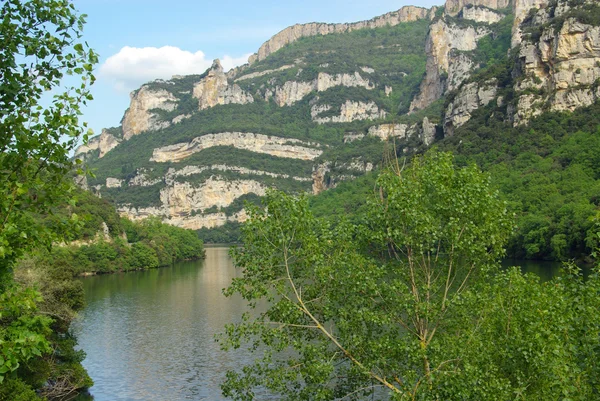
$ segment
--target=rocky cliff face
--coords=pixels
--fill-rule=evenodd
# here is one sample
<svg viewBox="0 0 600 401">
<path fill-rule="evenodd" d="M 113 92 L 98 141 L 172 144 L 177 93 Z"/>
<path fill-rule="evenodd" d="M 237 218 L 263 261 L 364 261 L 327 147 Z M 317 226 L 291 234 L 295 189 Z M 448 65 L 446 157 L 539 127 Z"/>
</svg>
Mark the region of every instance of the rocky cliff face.
<svg viewBox="0 0 600 401">
<path fill-rule="evenodd" d="M 166 111 L 173 111 L 177 106 L 177 98 L 171 93 L 163 89 L 151 89 L 148 85 L 144 85 L 137 91 L 132 93 L 130 97 L 131 101 L 129 109 L 125 113 L 122 124 L 124 140 L 128 140 L 133 136 L 146 131 L 152 131 L 167 127 L 170 123 L 166 121 L 162 121 L 157 114 L 153 112 L 153 109 L 160 109 Z"/>
<path fill-rule="evenodd" d="M 429 9 L 411 6 L 406 6 L 397 11 L 388 13 L 370 20 L 353 23 L 330 24 L 320 23 L 298 24 L 287 28 L 275 35 L 261 46 L 256 54 L 250 57 L 249 62 L 251 64 L 263 60 L 271 54 L 285 46 L 296 41 L 300 38 L 321 35 L 326 35 L 336 33 L 344 33 L 362 29 L 371 29 L 386 26 L 394 26 L 404 22 L 414 21 L 419 19 L 432 18 L 435 13 L 436 9 Z"/>
<path fill-rule="evenodd" d="M 523 36 L 519 54 L 519 61 L 515 73 L 521 76 L 514 88 L 520 95 L 514 111 L 514 124 L 521 124 L 545 110 L 564 111 L 572 111 L 577 108 L 590 105 L 600 98 L 600 27 L 580 22 L 575 18 L 568 1 L 560 1 L 553 6 L 538 10 L 528 28 L 540 31 L 539 39 L 535 36 Z M 564 21 L 542 25 L 553 14 L 562 15 Z M 593 9 L 600 13 L 600 6 Z"/>
<path fill-rule="evenodd" d="M 475 6 L 479 8 L 485 7 L 485 8 L 497 10 L 502 9 L 508 8 L 511 2 L 510 0 L 446 0 L 445 5 L 445 12 L 447 15 L 456 16 L 467 7 L 471 6 Z"/>
<path fill-rule="evenodd" d="M 90 177 L 90 186 L 118 201 L 121 212 L 135 218 L 157 215 L 172 224 L 188 228 L 215 227 L 230 221 L 242 221 L 247 217 L 237 198 L 250 194 L 263 195 L 270 186 L 293 192 L 311 191 L 316 194 L 377 167 L 381 157 L 373 158 L 385 141 L 393 142 L 397 152 L 411 153 L 444 136 L 460 135 L 460 128 L 483 106 L 510 123 L 522 124 L 543 110 L 570 111 L 600 99 L 600 27 L 589 21 L 581 7 L 591 7 L 599 13 L 598 0 L 447 0 L 444 13 L 412 6 L 366 21 L 348 24 L 309 24 L 290 26 L 267 41 L 247 64 L 225 73 L 218 59 L 204 74 L 150 82 L 131 95 L 131 106 L 124 116 L 122 130 L 107 130 L 77 151 L 77 156 L 92 162 L 96 155 L 103 158 L 99 165 L 115 164 L 100 178 Z M 122 152 L 137 152 L 119 144 L 143 132 L 150 147 L 131 158 Z M 304 52 L 277 51 L 299 39 L 334 33 L 352 35 L 352 40 L 334 35 L 318 39 L 313 52 L 310 39 L 297 44 Z M 403 29 L 391 28 L 404 22 L 419 20 L 423 22 L 407 25 L 413 49 L 400 39 Z M 506 69 L 498 75 L 485 58 L 491 50 L 497 67 Z M 351 34 L 351 31 L 379 28 L 375 36 Z M 512 32 L 509 22 L 511 9 L 514 17 Z M 364 46 L 354 51 L 348 43 Z M 218 116 L 211 108 L 220 105 Z M 402 114 L 410 108 L 411 116 Z"/>
<path fill-rule="evenodd" d="M 243 104 L 252 103 L 254 100 L 253 96 L 245 92 L 236 84 L 230 85 L 221 65 L 218 59 L 213 62 L 212 66 L 208 71 L 206 76 L 199 82 L 194 85 L 193 90 L 193 95 L 198 101 L 200 110 L 220 105 L 231 104 Z"/>
<path fill-rule="evenodd" d="M 232 146 L 240 149 L 249 150 L 253 152 L 267 154 L 278 157 L 308 160 L 314 159 L 320 155 L 322 151 L 313 147 L 307 147 L 316 144 L 305 143 L 296 139 L 268 136 L 259 134 L 234 132 L 210 134 L 196 138 L 190 142 L 180 143 L 159 148 L 154 149 L 153 155 L 150 161 L 157 162 L 177 162 L 205 149 L 216 146 Z"/>
<path fill-rule="evenodd" d="M 387 112 L 381 109 L 373 102 L 362 102 L 346 101 L 341 107 L 339 115 L 323 117 L 319 117 L 320 114 L 331 109 L 331 106 L 326 105 L 314 106 L 311 110 L 312 119 L 319 124 L 332 123 L 341 123 L 350 122 L 358 120 L 374 120 L 386 117 Z"/>
<path fill-rule="evenodd" d="M 121 143 L 121 139 L 114 136 L 108 130 L 104 129 L 100 135 L 89 140 L 88 143 L 77 148 L 75 152 L 75 157 L 83 156 L 87 153 L 92 152 L 98 150 L 98 158 L 102 158 L 106 153 L 113 149 Z"/>
<path fill-rule="evenodd" d="M 315 80 L 308 82 L 287 81 L 281 86 L 277 86 L 273 89 L 267 89 L 265 92 L 265 101 L 273 98 L 280 107 L 293 105 L 295 103 L 300 101 L 313 91 L 322 92 L 326 91 L 337 86 L 352 87 L 362 87 L 369 90 L 374 89 L 374 85 L 368 79 L 364 78 L 357 71 L 353 74 L 347 74 L 349 73 L 331 75 L 331 74 L 320 72 Z"/>
<path fill-rule="evenodd" d="M 220 208 L 229 206 L 233 201 L 241 196 L 252 193 L 261 196 L 265 195 L 267 187 L 259 182 L 251 180 L 225 180 L 218 177 L 211 177 L 201 185 L 196 187 L 186 182 L 174 182 L 160 191 L 160 197 L 161 205 L 156 207 L 149 207 L 141 208 L 128 205 L 122 205 L 119 210 L 123 214 L 134 220 L 138 220 L 151 216 L 159 216 L 171 224 L 186 228 L 197 229 L 204 227 L 214 227 L 229 221 L 239 221 L 235 215 L 233 219 L 229 219 L 221 213 L 211 213 L 203 215 L 204 211 L 215 207 Z M 195 216 L 198 212 L 201 216 Z"/>
<path fill-rule="evenodd" d="M 471 113 L 479 108 L 487 105 L 495 98 L 497 91 L 497 81 L 494 79 L 481 83 L 473 82 L 463 86 L 455 98 L 449 104 L 445 112 L 444 131 L 446 136 L 450 136 L 454 134 L 454 130 L 467 122 L 471 117 Z"/>
<path fill-rule="evenodd" d="M 431 25 L 426 45 L 427 61 L 425 78 L 421 84 L 419 93 L 412 103 L 410 108 L 411 112 L 425 108 L 442 96 L 447 89 L 446 81 L 452 71 L 451 88 L 458 87 L 469 74 L 465 73 L 473 68 L 473 63 L 463 52 L 476 50 L 478 40 L 491 32 L 483 26 L 475 27 L 470 25 L 464 26 L 455 25 L 442 19 L 440 19 Z"/>
</svg>

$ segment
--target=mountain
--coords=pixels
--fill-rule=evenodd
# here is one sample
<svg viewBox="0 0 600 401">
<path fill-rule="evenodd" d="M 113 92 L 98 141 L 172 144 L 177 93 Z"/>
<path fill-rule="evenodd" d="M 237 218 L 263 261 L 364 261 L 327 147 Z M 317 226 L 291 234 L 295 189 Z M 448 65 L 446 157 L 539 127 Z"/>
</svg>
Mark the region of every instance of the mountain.
<svg viewBox="0 0 600 401">
<path fill-rule="evenodd" d="M 592 0 L 448 0 L 442 8 L 407 7 L 366 21 L 340 24 L 312 23 L 288 27 L 265 42 L 246 64 L 225 73 L 218 59 L 205 73 L 149 82 L 131 94 L 131 102 L 119 127 L 106 129 L 75 152 L 96 174 L 85 184 L 96 193 L 115 202 L 121 213 L 135 219 L 158 215 L 167 223 L 186 228 L 211 228 L 245 220 L 244 200 L 255 201 L 273 187 L 286 191 L 318 193 L 378 168 L 384 161 L 385 149 L 395 148 L 398 155 L 408 155 L 437 143 L 450 147 L 473 118 L 492 115 L 505 126 L 520 129 L 545 112 L 570 112 L 594 104 L 600 96 L 600 6 Z"/>
</svg>

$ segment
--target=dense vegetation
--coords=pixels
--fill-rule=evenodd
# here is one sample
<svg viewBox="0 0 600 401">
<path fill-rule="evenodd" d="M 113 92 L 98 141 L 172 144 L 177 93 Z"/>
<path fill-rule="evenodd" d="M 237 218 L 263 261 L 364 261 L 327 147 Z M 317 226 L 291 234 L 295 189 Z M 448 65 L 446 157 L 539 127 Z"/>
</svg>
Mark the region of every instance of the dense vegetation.
<svg viewBox="0 0 600 401">
<path fill-rule="evenodd" d="M 92 99 L 88 87 L 95 79 L 92 72 L 98 56 L 80 39 L 85 18 L 76 13 L 69 1 L 30 1 L 8 0 L 0 4 L 0 103 L 2 110 L 0 121 L 0 400 L 38 401 L 41 397 L 63 398 L 92 383 L 79 363 L 84 354 L 74 351 L 75 340 L 68 335 L 68 325 L 73 310 L 81 307 L 81 288 L 58 266 L 45 270 L 39 281 L 13 274 L 17 261 L 29 252 L 61 240 L 73 227 L 77 219 L 58 220 L 48 226 L 45 218 L 60 204 L 66 204 L 73 198 L 72 181 L 65 176 L 75 167 L 68 156 L 82 136 L 87 137 L 84 124 L 79 121 L 80 107 Z M 60 80 L 70 74 L 73 87 L 67 86 Z"/>
<path fill-rule="evenodd" d="M 457 168 L 450 153 L 429 152 L 423 157 L 413 159 L 409 166 L 382 171 L 367 204 L 358 211 L 355 222 L 342 221 L 335 226 L 311 214 L 306 197 L 298 199 L 278 192 L 267 195 L 264 209 L 253 209 L 252 218 L 243 228 L 243 245 L 233 256 L 242 273 L 225 292 L 240 295 L 252 306 L 262 306 L 239 323 L 229 325 L 221 339 L 224 348 L 237 347 L 248 341 L 259 359 L 242 369 L 228 372 L 222 391 L 235 399 L 249 400 L 256 388 L 268 388 L 278 400 L 327 399 L 464 400 L 560 399 L 583 400 L 598 399 L 600 364 L 600 265 L 585 281 L 576 266 L 565 267 L 563 275 L 543 284 L 535 275 L 524 275 L 517 269 L 501 270 L 499 262 L 512 229 L 513 218 L 487 175 L 473 164 Z"/>
</svg>

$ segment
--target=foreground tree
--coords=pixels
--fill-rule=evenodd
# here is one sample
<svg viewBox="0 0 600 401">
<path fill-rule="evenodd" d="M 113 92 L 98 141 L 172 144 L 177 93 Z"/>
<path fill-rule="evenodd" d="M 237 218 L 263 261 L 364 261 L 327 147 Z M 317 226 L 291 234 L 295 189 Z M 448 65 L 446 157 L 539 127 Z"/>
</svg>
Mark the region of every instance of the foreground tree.
<svg viewBox="0 0 600 401">
<path fill-rule="evenodd" d="M 549 286 L 515 272 L 499 273 L 498 261 L 511 230 L 511 217 L 489 183 L 489 178 L 475 167 L 454 168 L 451 155 L 433 152 L 414 160 L 410 168 L 384 171 L 378 180 L 379 188 L 359 226 L 342 223 L 333 228 L 310 214 L 305 197 L 298 199 L 279 193 L 268 194 L 265 210 L 253 209 L 251 221 L 244 226 L 244 247 L 234 253 L 235 264 L 243 270 L 243 277 L 235 279 L 225 294 L 239 293 L 252 307 L 268 305 L 265 311 L 245 315 L 241 323 L 228 326 L 221 340 L 224 348 L 237 347 L 246 342 L 264 355 L 252 365 L 228 373 L 223 387 L 224 395 L 243 400 L 253 399 L 257 390 L 273 392 L 283 399 L 298 400 L 362 399 L 367 395 L 404 400 L 469 399 L 510 400 L 521 397 L 528 399 L 553 399 L 565 395 L 588 394 L 593 385 L 594 340 L 598 345 L 598 302 L 592 294 L 599 289 L 597 278 L 584 283 L 580 278 Z M 570 335 L 583 332 L 576 326 L 580 316 L 566 308 L 576 292 L 588 294 L 580 300 L 590 314 L 586 322 L 587 341 Z M 536 321 L 539 307 L 547 308 L 542 312 L 561 319 Z M 577 349 L 582 351 L 571 365 L 565 364 L 565 356 Z M 549 308 L 554 296 L 561 298 L 560 306 Z M 576 377 L 580 389 L 568 389 Z"/>
<path fill-rule="evenodd" d="M 42 223 L 42 217 L 52 212 L 53 207 L 70 200 L 72 184 L 67 175 L 75 167 L 68 156 L 82 136 L 87 137 L 85 124 L 79 122 L 80 107 L 92 98 L 88 89 L 94 80 L 92 70 L 98 56 L 81 41 L 81 32 L 85 20 L 68 0 L 4 0 L 0 6 L 0 159 L 0 384 L 0 399 L 33 399 L 38 397 L 31 389 L 45 385 L 49 389 L 58 379 L 50 373 L 40 371 L 40 365 L 27 366 L 28 361 L 39 362 L 46 355 L 58 368 L 69 347 L 63 348 L 57 343 L 65 340 L 64 334 L 50 341 L 51 329 L 56 330 L 65 323 L 38 314 L 36 305 L 41 300 L 39 293 L 18 286 L 13 280 L 12 270 L 18 258 L 36 247 L 48 246 L 60 237 L 61 231 L 51 230 Z M 69 76 L 75 86 L 64 86 L 64 79 Z M 62 225 L 65 229 L 71 226 L 67 220 Z"/>
</svg>

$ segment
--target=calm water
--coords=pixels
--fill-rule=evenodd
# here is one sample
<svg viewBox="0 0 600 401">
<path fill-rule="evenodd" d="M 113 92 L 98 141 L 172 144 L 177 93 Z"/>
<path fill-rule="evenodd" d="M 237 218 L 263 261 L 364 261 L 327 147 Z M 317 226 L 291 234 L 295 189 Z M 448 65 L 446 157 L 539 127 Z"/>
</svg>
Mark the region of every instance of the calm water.
<svg viewBox="0 0 600 401">
<path fill-rule="evenodd" d="M 180 263 L 173 267 L 148 271 L 91 277 L 83 279 L 87 305 L 72 328 L 79 340 L 79 346 L 88 354 L 83 364 L 96 384 L 90 390 L 96 401 L 121 400 L 218 400 L 222 398 L 219 385 L 226 371 L 237 367 L 252 357 L 245 352 L 223 353 L 214 339 L 214 335 L 222 331 L 225 324 L 239 319 L 244 309 L 241 298 L 225 298 L 220 290 L 228 285 L 236 273 L 225 248 L 208 248 L 205 261 Z"/>
<path fill-rule="evenodd" d="M 180 263 L 173 267 L 148 271 L 90 277 L 83 279 L 87 306 L 72 327 L 79 340 L 79 345 L 88 354 L 83 364 L 96 384 L 90 389 L 95 401 L 138 400 L 223 400 L 219 386 L 227 370 L 238 368 L 254 359 L 248 351 L 222 352 L 214 339 L 214 335 L 221 332 L 225 324 L 239 320 L 245 305 L 239 297 L 225 298 L 221 291 L 237 273 L 233 266 L 226 247 L 208 248 L 205 261 Z M 560 264 L 509 260 L 504 262 L 505 266 L 520 265 L 524 271 L 537 273 L 545 280 L 556 274 Z"/>
</svg>

